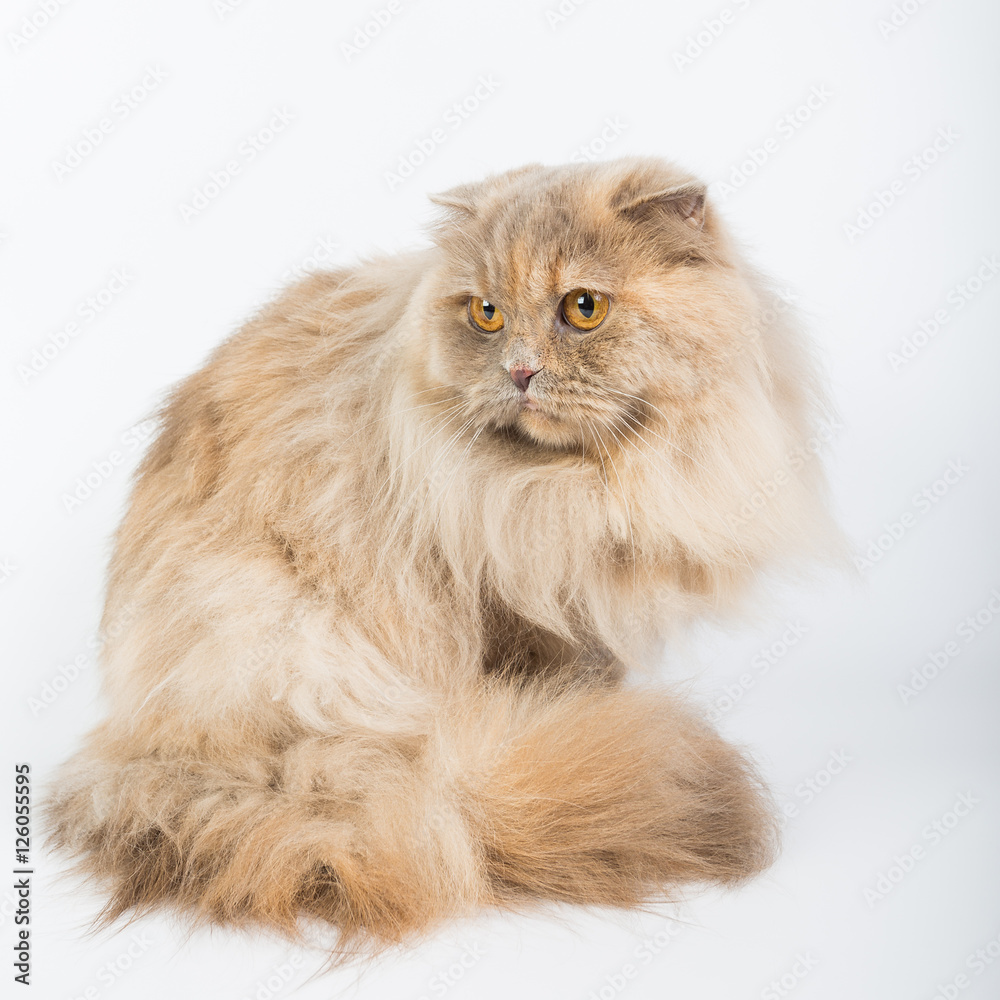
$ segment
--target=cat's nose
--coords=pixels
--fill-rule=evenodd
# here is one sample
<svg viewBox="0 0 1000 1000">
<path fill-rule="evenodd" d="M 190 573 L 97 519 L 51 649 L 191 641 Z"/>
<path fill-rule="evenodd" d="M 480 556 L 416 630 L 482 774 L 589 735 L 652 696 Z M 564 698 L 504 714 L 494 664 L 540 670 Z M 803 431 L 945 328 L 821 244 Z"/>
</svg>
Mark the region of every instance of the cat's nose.
<svg viewBox="0 0 1000 1000">
<path fill-rule="evenodd" d="M 526 365 L 512 366 L 509 370 L 510 376 L 517 387 L 522 391 L 526 391 L 528 387 L 530 380 L 537 372 Z"/>
</svg>

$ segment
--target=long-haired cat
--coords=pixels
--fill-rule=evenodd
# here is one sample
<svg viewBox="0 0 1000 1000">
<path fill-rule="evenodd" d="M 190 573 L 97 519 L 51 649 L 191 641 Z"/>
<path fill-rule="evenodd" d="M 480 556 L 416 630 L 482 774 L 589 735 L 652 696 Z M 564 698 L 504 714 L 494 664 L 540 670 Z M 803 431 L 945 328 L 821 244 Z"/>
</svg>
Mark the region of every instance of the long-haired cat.
<svg viewBox="0 0 1000 1000">
<path fill-rule="evenodd" d="M 432 247 L 306 278 L 264 309 L 172 393 L 116 541 L 105 612 L 104 685 L 111 711 L 58 776 L 48 809 L 53 839 L 108 889 L 107 919 L 165 904 L 216 924 L 255 925 L 295 933 L 303 917 L 335 924 L 344 948 L 395 943 L 452 915 L 543 899 L 633 907 L 689 882 L 738 883 L 771 862 L 776 833 L 768 798 L 749 763 L 675 696 L 629 679 L 675 624 L 734 606 L 762 567 L 811 549 L 828 528 L 818 461 L 793 471 L 787 458 L 810 435 L 820 404 L 809 356 L 789 312 L 743 260 L 696 179 L 656 159 L 564 167 L 529 166 L 446 192 Z"/>
</svg>

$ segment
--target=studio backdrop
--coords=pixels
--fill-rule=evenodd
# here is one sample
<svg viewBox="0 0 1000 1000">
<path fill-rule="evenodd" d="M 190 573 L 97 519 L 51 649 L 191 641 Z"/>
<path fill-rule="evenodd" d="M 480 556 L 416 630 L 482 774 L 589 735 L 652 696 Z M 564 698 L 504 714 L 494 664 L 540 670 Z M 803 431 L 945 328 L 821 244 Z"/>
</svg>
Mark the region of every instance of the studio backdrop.
<svg viewBox="0 0 1000 1000">
<path fill-rule="evenodd" d="M 349 0 L 341 3 L 196 0 L 154 5 L 119 1 L 15 0 L 1 14 L 0 327 L 3 331 L 4 480 L 0 572 L 5 672 L 6 865 L 0 908 L 7 994 L 58 1000 L 112 998 L 563 998 L 577 1000 L 840 998 L 982 1000 L 1000 995 L 1000 879 L 997 697 L 1000 692 L 1000 536 L 998 502 L 1000 258 L 999 7 L 984 0 L 776 0 L 459 2 L 455 0 Z M 683 695 L 757 766 L 775 796 L 783 843 L 776 864 L 740 889 L 686 889 L 675 902 L 637 913 L 557 904 L 468 917 L 370 963 L 322 971 L 325 953 L 269 936 L 191 929 L 162 912 L 89 933 L 104 902 L 100 889 L 67 877 L 68 860 L 48 850 L 40 817 L 52 777 L 107 711 L 101 687 L 101 612 L 112 541 L 168 391 L 285 286 L 310 274 L 425 245 L 441 210 L 428 197 L 524 164 L 590 164 L 637 156 L 661 158 L 707 183 L 708 205 L 777 290 L 775 310 L 794 312 L 808 330 L 833 404 L 795 460 L 828 470 L 833 514 L 851 546 L 846 561 L 801 575 L 760 580 L 757 605 L 742 616 L 703 621 L 664 648 L 654 679 Z M 745 524 L 780 485 L 764 480 L 746 499 Z"/>
</svg>

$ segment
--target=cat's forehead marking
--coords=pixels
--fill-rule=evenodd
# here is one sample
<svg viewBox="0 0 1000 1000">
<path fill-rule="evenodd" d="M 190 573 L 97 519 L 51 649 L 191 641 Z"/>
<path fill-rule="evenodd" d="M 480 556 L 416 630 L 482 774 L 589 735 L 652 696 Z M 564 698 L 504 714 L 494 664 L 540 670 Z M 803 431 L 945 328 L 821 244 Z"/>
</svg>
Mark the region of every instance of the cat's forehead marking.
<svg viewBox="0 0 1000 1000">
<path fill-rule="evenodd" d="M 580 214 L 568 205 L 541 198 L 531 205 L 513 204 L 497 220 L 490 234 L 486 274 L 494 293 L 518 300 L 543 301 L 554 296 L 561 296 L 583 271 L 607 268 L 607 254 L 602 252 L 602 242 L 592 224 L 580 218 Z"/>
</svg>

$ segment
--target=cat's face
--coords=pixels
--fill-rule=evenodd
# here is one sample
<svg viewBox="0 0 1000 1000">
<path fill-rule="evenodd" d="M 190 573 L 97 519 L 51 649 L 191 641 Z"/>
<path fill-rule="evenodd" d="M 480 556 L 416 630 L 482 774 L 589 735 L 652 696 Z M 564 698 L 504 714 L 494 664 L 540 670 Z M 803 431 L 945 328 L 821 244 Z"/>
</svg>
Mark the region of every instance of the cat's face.
<svg viewBox="0 0 1000 1000">
<path fill-rule="evenodd" d="M 666 414 L 687 413 L 703 399 L 716 401 L 730 381 L 743 379 L 752 360 L 739 341 L 756 304 L 743 281 L 727 262 L 726 244 L 698 183 L 656 161 L 625 161 L 613 164 L 555 168 L 529 167 L 436 198 L 450 211 L 435 235 L 443 258 L 424 291 L 420 308 L 427 378 L 451 398 L 459 397 L 474 424 L 549 447 L 576 449 L 599 440 L 606 446 L 638 427 L 656 410 Z"/>
</svg>

